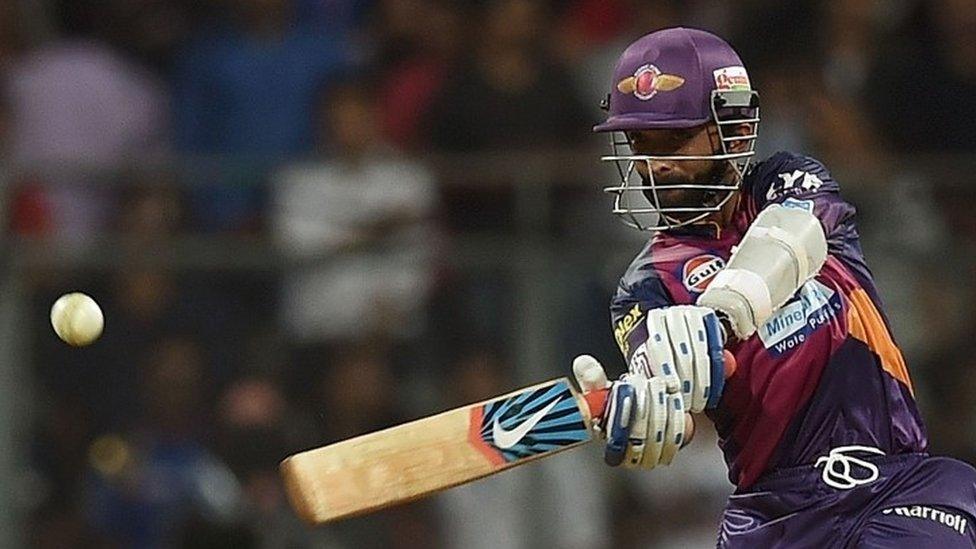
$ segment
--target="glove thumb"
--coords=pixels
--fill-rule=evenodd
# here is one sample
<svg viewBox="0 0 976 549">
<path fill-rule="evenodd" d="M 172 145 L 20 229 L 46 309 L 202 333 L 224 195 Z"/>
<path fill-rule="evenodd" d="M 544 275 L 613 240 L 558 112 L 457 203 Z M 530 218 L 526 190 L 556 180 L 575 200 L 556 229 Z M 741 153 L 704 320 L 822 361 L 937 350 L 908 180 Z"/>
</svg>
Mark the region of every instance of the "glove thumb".
<svg viewBox="0 0 976 549">
<path fill-rule="evenodd" d="M 598 360 L 589 355 L 580 355 L 573 360 L 573 372 L 582 392 L 586 393 L 607 388 L 610 384 L 603 367 Z"/>
</svg>

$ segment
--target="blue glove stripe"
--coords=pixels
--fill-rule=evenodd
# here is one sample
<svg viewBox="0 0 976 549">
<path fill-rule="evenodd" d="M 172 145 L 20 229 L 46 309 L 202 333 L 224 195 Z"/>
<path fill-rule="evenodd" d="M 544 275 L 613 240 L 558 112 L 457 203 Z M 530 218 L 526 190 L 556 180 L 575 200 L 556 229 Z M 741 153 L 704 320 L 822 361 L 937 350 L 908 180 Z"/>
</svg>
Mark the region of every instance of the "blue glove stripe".
<svg viewBox="0 0 976 549">
<path fill-rule="evenodd" d="M 708 395 L 706 406 L 707 409 L 715 408 L 718 404 L 721 397 L 724 386 L 724 367 L 723 344 L 721 340 L 721 329 L 720 322 L 715 314 L 709 314 L 703 317 L 706 330 L 706 337 L 711 367 L 711 384 Z"/>
<path fill-rule="evenodd" d="M 627 383 L 619 383 L 612 389 L 610 397 L 613 401 L 609 404 L 613 413 L 608 417 L 606 422 L 608 427 L 607 438 L 604 454 L 604 460 L 607 465 L 618 466 L 623 462 L 629 441 L 630 427 L 633 417 L 636 412 L 636 390 Z M 629 397 L 631 401 L 630 417 L 626 418 L 625 427 L 621 426 L 619 414 L 623 407 L 624 401 Z"/>
</svg>

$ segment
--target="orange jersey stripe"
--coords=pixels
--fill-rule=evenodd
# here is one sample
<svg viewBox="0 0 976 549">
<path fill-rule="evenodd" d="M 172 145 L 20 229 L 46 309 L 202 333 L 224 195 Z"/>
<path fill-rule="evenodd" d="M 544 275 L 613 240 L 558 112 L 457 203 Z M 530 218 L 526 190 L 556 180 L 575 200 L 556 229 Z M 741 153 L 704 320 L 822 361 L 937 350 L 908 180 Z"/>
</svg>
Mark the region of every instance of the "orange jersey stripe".
<svg viewBox="0 0 976 549">
<path fill-rule="evenodd" d="M 856 339 L 865 343 L 874 353 L 880 357 L 883 370 L 904 384 L 914 396 L 913 388 L 905 362 L 901 352 L 894 342 L 877 308 L 865 290 L 861 288 L 857 288 L 848 295 L 849 307 L 847 313 L 847 320 L 849 334 Z"/>
</svg>

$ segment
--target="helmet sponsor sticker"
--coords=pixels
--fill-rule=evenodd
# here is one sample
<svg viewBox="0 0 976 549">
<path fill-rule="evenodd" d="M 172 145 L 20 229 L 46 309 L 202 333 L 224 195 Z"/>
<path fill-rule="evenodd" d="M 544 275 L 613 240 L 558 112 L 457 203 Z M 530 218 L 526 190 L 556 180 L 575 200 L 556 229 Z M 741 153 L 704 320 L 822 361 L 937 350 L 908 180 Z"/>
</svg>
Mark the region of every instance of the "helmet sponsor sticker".
<svg viewBox="0 0 976 549">
<path fill-rule="evenodd" d="M 714 70 L 713 73 L 717 90 L 723 91 L 734 90 L 740 90 L 751 91 L 751 84 L 746 69 L 741 66 L 730 66 Z"/>
<path fill-rule="evenodd" d="M 725 261 L 720 257 L 709 254 L 705 254 L 693 258 L 687 261 L 683 267 L 682 279 L 686 288 L 689 292 L 702 293 L 714 277 L 725 265 Z"/>
<path fill-rule="evenodd" d="M 674 90 L 680 87 L 685 83 L 685 79 L 676 75 L 663 73 L 655 65 L 646 64 L 637 68 L 634 75 L 623 79 L 617 85 L 617 89 L 622 93 L 635 95 L 638 99 L 647 100 L 651 98 L 659 92 L 666 92 Z"/>
</svg>

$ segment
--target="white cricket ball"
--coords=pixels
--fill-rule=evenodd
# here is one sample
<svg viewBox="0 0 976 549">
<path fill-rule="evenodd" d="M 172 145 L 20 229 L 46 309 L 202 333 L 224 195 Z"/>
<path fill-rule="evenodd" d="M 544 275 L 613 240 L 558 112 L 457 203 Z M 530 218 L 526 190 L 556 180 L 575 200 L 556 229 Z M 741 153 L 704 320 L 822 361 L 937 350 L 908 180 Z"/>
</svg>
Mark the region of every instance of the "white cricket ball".
<svg viewBox="0 0 976 549">
<path fill-rule="evenodd" d="M 86 294 L 76 292 L 63 295 L 53 304 L 50 315 L 53 328 L 60 339 L 73 346 L 85 346 L 91 344 L 101 335 L 104 324 L 104 319 L 102 311 L 96 302 Z"/>
</svg>

